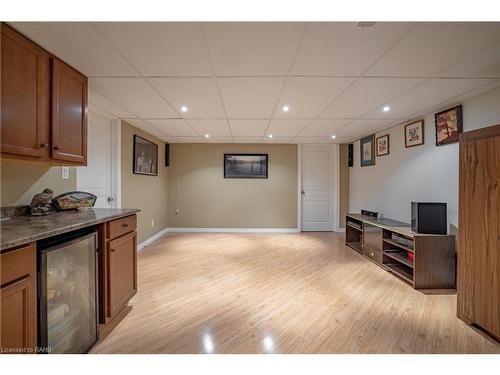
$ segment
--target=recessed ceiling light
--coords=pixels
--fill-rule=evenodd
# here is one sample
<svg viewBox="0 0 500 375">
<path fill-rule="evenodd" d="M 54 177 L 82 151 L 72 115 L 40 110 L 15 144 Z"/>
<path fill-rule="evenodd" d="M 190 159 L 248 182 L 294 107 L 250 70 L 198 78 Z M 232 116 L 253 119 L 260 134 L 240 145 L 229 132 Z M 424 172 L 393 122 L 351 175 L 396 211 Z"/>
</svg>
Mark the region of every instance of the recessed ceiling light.
<svg viewBox="0 0 500 375">
<path fill-rule="evenodd" d="M 269 134 L 268 137 L 269 138 L 273 138 L 273 134 Z"/>
<path fill-rule="evenodd" d="M 386 112 L 390 111 L 391 108 L 388 106 L 384 106 L 383 109 L 384 112 Z"/>
<path fill-rule="evenodd" d="M 181 106 L 180 108 L 181 112 L 183 112 L 184 113 L 188 111 L 188 110 L 187 106 Z"/>
<path fill-rule="evenodd" d="M 210 134 L 205 134 L 204 138 L 205 137 L 206 138 L 210 138 Z"/>
<path fill-rule="evenodd" d="M 288 112 L 290 109 L 288 105 L 284 105 L 282 108 L 283 113 L 284 112 Z"/>
<path fill-rule="evenodd" d="M 331 138 L 334 139 L 336 138 L 336 135 L 331 135 Z"/>
</svg>

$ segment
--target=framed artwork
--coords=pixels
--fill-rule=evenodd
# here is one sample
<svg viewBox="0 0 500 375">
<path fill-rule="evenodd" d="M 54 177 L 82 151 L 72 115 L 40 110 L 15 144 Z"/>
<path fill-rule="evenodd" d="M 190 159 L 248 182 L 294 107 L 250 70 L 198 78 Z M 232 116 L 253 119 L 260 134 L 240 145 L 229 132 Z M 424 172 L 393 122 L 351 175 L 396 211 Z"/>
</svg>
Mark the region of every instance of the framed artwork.
<svg viewBox="0 0 500 375">
<path fill-rule="evenodd" d="M 268 179 L 268 154 L 224 154 L 224 178 L 259 178 Z"/>
<path fill-rule="evenodd" d="M 460 105 L 435 114 L 435 122 L 436 142 L 436 146 L 439 146 L 447 144 L 454 143 L 459 141 L 459 135 L 462 131 L 462 106 Z"/>
<path fill-rule="evenodd" d="M 424 144 L 424 120 L 420 120 L 415 122 L 405 125 L 405 147 L 411 147 L 420 145 Z"/>
<path fill-rule="evenodd" d="M 361 167 L 375 165 L 375 135 L 371 135 L 360 139 L 360 161 Z"/>
<path fill-rule="evenodd" d="M 137 174 L 153 176 L 158 176 L 158 145 L 143 138 L 134 134 L 133 155 L 133 173 Z"/>
<path fill-rule="evenodd" d="M 389 155 L 389 134 L 387 134 L 376 138 L 376 155 L 377 157 L 382 156 Z"/>
</svg>

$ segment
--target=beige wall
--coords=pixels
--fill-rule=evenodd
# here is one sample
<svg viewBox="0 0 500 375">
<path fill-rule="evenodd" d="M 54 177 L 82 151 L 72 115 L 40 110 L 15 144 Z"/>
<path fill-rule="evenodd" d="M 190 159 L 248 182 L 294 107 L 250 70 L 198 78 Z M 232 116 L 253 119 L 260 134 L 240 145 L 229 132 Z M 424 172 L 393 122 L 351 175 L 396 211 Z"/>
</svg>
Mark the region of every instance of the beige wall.
<svg viewBox="0 0 500 375">
<path fill-rule="evenodd" d="M 19 205 L 29 205 L 33 196 L 47 188 L 54 190 L 54 196 L 58 195 L 65 192 L 76 190 L 76 167 L 69 167 L 69 179 L 62 180 L 61 175 L 61 167 L 48 165 L 35 162 L 21 161 L 10 159 L 2 159 L 0 164 L 1 186 L 1 201 L 0 203 L 1 207 Z"/>
<path fill-rule="evenodd" d="M 122 122 L 121 135 L 121 148 L 122 152 L 121 159 L 121 206 L 124 208 L 138 208 L 142 210 L 138 214 L 138 243 L 141 243 L 167 227 L 167 176 L 166 169 L 164 165 L 164 142 L 157 138 L 125 122 Z M 133 138 L 134 134 L 138 135 L 158 145 L 158 176 L 150 176 L 133 174 Z"/>
<path fill-rule="evenodd" d="M 168 227 L 263 228 L 297 228 L 297 145 L 265 144 L 172 144 L 171 149 L 171 165 L 168 169 Z M 223 153 L 269 153 L 269 179 L 223 179 Z M 176 214 L 176 208 L 181 212 Z"/>
<path fill-rule="evenodd" d="M 340 188 L 339 195 L 340 199 L 339 210 L 339 228 L 345 228 L 345 216 L 349 209 L 349 177 L 348 154 L 348 144 L 339 144 L 339 183 Z"/>
</svg>

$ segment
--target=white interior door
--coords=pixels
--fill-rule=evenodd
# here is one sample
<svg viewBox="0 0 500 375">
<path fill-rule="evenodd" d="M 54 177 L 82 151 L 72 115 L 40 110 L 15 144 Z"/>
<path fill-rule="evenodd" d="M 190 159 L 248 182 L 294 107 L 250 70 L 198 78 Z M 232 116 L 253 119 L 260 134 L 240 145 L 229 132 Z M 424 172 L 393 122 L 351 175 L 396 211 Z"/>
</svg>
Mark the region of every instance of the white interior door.
<svg viewBox="0 0 500 375">
<path fill-rule="evenodd" d="M 302 197 L 302 231 L 332 231 L 337 229 L 337 223 L 335 215 L 336 209 L 336 196 L 338 180 L 337 173 L 338 149 L 338 145 L 302 145 L 302 153 L 301 157 L 302 165 L 302 187 L 301 191 Z"/>
<path fill-rule="evenodd" d="M 115 207 L 115 202 L 112 189 L 112 180 L 113 176 L 112 165 L 112 131 L 111 120 L 101 115 L 94 112 L 89 112 L 88 130 L 87 137 L 88 141 L 87 160 L 87 166 L 83 167 L 77 167 L 77 190 L 91 193 L 97 196 L 97 200 L 94 207 L 101 208 L 111 208 Z"/>
</svg>

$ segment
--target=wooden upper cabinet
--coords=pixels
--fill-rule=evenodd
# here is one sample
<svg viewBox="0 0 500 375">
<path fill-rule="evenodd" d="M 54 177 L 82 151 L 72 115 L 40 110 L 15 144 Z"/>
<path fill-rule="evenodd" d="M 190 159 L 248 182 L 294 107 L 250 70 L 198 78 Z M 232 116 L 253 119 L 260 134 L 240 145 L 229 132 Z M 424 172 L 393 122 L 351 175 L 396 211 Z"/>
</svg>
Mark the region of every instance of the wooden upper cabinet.
<svg viewBox="0 0 500 375">
<path fill-rule="evenodd" d="M 51 128 L 52 134 L 52 158 L 57 160 L 75 162 L 82 164 L 86 164 L 87 147 L 87 78 L 66 64 L 56 58 L 52 58 L 52 124 Z"/>
<path fill-rule="evenodd" d="M 41 48 L 2 22 L 1 27 L 1 153 L 40 158 L 47 158 L 49 153 L 49 97 L 50 93 L 49 72 L 49 54 Z"/>
<path fill-rule="evenodd" d="M 47 161 L 56 164 L 85 165 L 87 157 L 87 77 L 86 77 L 4 23 L 1 23 L 1 141 L 0 149 L 3 157 Z"/>
</svg>

